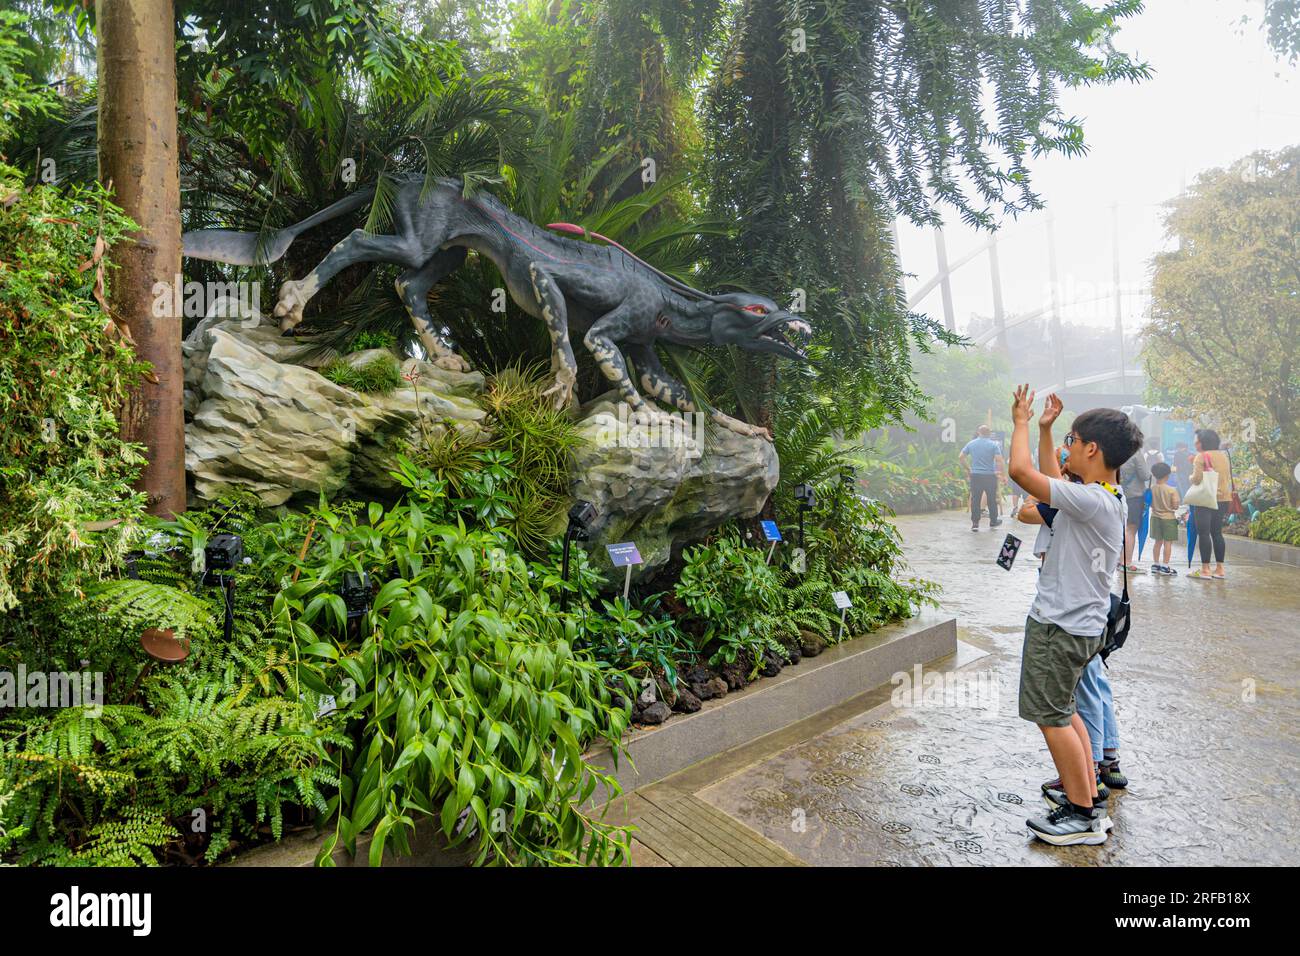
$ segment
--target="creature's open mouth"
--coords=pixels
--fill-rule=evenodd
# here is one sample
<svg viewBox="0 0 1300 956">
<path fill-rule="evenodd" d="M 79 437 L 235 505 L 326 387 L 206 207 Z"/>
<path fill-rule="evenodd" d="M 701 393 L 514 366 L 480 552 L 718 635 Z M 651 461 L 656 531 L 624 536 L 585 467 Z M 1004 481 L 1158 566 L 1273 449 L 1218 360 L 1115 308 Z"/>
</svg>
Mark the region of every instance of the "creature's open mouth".
<svg viewBox="0 0 1300 956">
<path fill-rule="evenodd" d="M 784 323 L 760 332 L 758 336 L 778 345 L 778 351 L 787 351 L 796 355 L 800 358 L 807 358 L 802 344 L 795 344 L 786 333 L 789 332 L 805 341 L 811 336 L 811 327 L 805 322 L 801 320 L 789 320 Z"/>
</svg>

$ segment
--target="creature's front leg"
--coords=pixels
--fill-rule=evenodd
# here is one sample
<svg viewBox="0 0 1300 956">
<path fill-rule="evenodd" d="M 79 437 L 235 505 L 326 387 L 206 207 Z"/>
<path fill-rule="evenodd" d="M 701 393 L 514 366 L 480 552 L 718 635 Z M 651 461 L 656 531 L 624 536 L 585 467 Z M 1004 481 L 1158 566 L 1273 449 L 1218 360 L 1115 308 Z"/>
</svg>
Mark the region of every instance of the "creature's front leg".
<svg viewBox="0 0 1300 956">
<path fill-rule="evenodd" d="M 634 313 L 625 304 L 608 313 L 591 326 L 584 339 L 584 344 L 592 355 L 605 377 L 619 388 L 624 401 L 632 408 L 634 421 L 647 424 L 669 419 L 669 416 L 650 405 L 636 389 L 628 373 L 627 364 L 616 342 L 628 335 L 635 319 Z"/>
<path fill-rule="evenodd" d="M 664 368 L 652 345 L 632 346 L 630 353 L 641 372 L 641 385 L 648 393 L 658 399 L 668 403 L 685 412 L 695 412 L 697 407 L 687 394 L 685 387 L 670 376 Z M 772 438 L 768 429 L 741 421 L 712 408 L 709 413 L 711 419 L 718 425 L 746 437 L 759 437 L 771 442 Z"/>
<path fill-rule="evenodd" d="M 313 296 L 336 274 L 349 266 L 359 262 L 387 262 L 413 268 L 422 262 L 417 245 L 405 237 L 372 235 L 359 228 L 333 247 L 330 253 L 309 273 L 301 280 L 289 280 L 282 284 L 273 315 L 280 320 L 281 331 L 288 333 L 303 321 L 303 309 Z"/>
</svg>

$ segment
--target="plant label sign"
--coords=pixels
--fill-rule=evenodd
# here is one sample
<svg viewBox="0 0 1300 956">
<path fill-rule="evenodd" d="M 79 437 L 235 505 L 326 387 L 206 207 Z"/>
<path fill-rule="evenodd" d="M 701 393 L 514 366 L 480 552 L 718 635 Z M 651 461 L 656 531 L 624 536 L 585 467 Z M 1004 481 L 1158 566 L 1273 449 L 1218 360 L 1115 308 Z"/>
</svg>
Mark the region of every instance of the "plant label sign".
<svg viewBox="0 0 1300 956">
<path fill-rule="evenodd" d="M 840 627 L 838 636 L 842 639 L 845 629 L 845 616 L 848 608 L 852 607 L 852 602 L 846 591 L 834 591 L 832 596 L 837 608 L 841 610 Z"/>
<path fill-rule="evenodd" d="M 632 542 L 605 545 L 611 561 L 614 567 L 638 565 L 643 562 L 636 544 Z"/>
<path fill-rule="evenodd" d="M 764 520 L 760 522 L 765 540 L 771 544 L 765 561 L 770 564 L 776 548 L 777 544 L 783 540 L 779 529 L 775 521 L 771 520 Z"/>
<path fill-rule="evenodd" d="M 614 567 L 622 566 L 626 568 L 624 594 L 624 602 L 627 602 L 630 586 L 630 578 L 632 566 L 644 563 L 635 542 L 626 542 L 606 545 L 607 552 Z"/>
</svg>

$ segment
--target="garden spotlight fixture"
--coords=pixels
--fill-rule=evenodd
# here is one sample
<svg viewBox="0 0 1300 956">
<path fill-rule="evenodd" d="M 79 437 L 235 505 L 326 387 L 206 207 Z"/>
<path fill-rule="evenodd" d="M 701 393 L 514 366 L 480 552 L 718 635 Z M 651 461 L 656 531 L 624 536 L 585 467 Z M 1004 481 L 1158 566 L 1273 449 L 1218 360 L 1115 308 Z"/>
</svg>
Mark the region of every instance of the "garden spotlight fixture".
<svg viewBox="0 0 1300 956">
<path fill-rule="evenodd" d="M 370 609 L 372 592 L 370 579 L 364 572 L 344 572 L 339 594 L 344 603 L 346 612 L 346 628 L 350 634 L 353 628 L 353 622 L 362 619 Z"/>
<path fill-rule="evenodd" d="M 213 535 L 204 549 L 204 570 L 202 580 L 203 586 L 221 586 L 224 593 L 224 638 L 228 642 L 233 638 L 233 610 L 235 579 L 233 572 L 236 567 L 249 561 L 244 558 L 242 540 L 238 535 L 222 532 Z"/>
<path fill-rule="evenodd" d="M 562 587 L 559 604 L 561 614 L 567 611 L 569 566 L 572 541 L 586 541 L 600 514 L 592 503 L 579 500 L 574 503 L 568 514 L 568 525 L 563 542 L 562 565 Z"/>
<path fill-rule="evenodd" d="M 798 505 L 798 514 L 799 546 L 801 550 L 805 547 L 804 520 L 805 513 L 815 507 L 815 491 L 811 484 L 801 483 L 796 485 L 793 492 Z"/>
<path fill-rule="evenodd" d="M 186 638 L 176 638 L 174 629 L 147 628 L 141 633 L 140 643 L 147 654 L 155 660 L 165 663 L 177 663 L 183 661 L 190 654 L 190 641 Z"/>
</svg>

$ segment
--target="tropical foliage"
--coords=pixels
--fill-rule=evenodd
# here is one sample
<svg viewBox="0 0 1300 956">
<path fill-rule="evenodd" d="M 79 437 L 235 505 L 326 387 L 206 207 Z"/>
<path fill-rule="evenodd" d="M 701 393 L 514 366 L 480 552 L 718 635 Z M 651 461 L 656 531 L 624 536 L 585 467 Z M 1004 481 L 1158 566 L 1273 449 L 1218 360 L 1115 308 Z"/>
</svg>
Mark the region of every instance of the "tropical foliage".
<svg viewBox="0 0 1300 956">
<path fill-rule="evenodd" d="M 386 229 L 396 178 L 457 175 L 539 223 L 570 222 L 617 241 L 664 271 L 702 288 L 762 291 L 811 319 L 814 363 L 798 368 L 720 348 L 663 357 L 701 401 L 775 429 L 784 471 L 770 510 L 793 519 L 795 483 L 815 487 L 804 568 L 780 566 L 727 530 L 685 551 L 657 595 L 617 599 L 579 552 L 565 583 L 558 554 L 577 428 L 542 399 L 547 332 L 509 301 L 495 267 L 476 255 L 430 295 L 430 310 L 459 351 L 491 377 L 484 404 L 493 437 L 476 442 L 427 420 L 395 473 L 403 492 L 387 502 L 325 501 L 303 512 L 263 513 L 241 498 L 160 522 L 131 489 L 141 461 L 118 437 L 118 407 L 142 369 L 102 304 L 114 271 L 105 250 L 132 228 L 97 185 L 94 4 L 25 2 L 32 33 L 17 39 L 17 17 L 0 13 L 0 150 L 15 166 L 0 165 L 0 408 L 6 425 L 0 480 L 0 670 L 95 675 L 103 684 L 94 717 L 82 707 L 6 709 L 0 736 L 0 860 L 47 864 L 210 863 L 299 827 L 325 833 L 319 863 L 369 840 L 368 862 L 411 850 L 418 826 L 433 827 L 477 864 L 625 863 L 627 835 L 591 809 L 615 782 L 581 758 L 599 740 L 618 754 L 640 680 L 675 685 L 688 668 L 726 668 L 729 683 L 780 667 L 809 636 L 832 641 L 911 614 L 933 596 L 930 585 L 907 579 L 890 511 L 843 481 L 861 434 L 921 413 L 912 357 L 953 337 L 906 307 L 886 223 L 895 214 L 934 224 L 944 208 L 979 226 L 1041 203 L 1030 187 L 1029 156 L 1084 151 L 1081 125 L 1057 104 L 1061 87 L 1141 79 L 1147 71 L 1113 46 L 1118 26 L 1140 9 L 1139 0 L 859 4 L 780 0 L 533 0 L 521 5 L 379 0 L 272 0 L 254 5 L 178 0 L 174 7 L 184 228 L 281 229 L 370 184 L 374 201 L 303 236 L 280 263 L 249 270 L 188 262 L 188 279 L 258 279 L 271 297 L 283 279 L 300 277 L 352 228 Z M 315 302 L 309 321 L 339 352 L 392 348 L 395 358 L 328 371 L 347 388 L 388 388 L 399 357 L 419 353 L 389 268 L 345 270 Z M 216 534 L 239 534 L 248 560 L 215 579 L 203 567 Z M 609 387 L 584 357 L 581 398 Z M 847 591 L 853 606 L 841 616 L 832 592 Z"/>
<path fill-rule="evenodd" d="M 1165 226 L 1178 247 L 1156 256 L 1151 321 L 1147 328 L 1146 368 L 1153 383 L 1166 391 L 1189 417 L 1203 416 L 1215 419 L 1225 439 L 1249 443 L 1255 464 L 1285 491 L 1289 505 L 1300 505 L 1300 483 L 1293 472 L 1300 455 L 1300 280 L 1297 273 L 1295 237 L 1300 231 L 1300 147 L 1251 155 L 1232 167 L 1203 173 L 1186 193 L 1170 203 Z"/>
<path fill-rule="evenodd" d="M 1260 540 L 1300 546 L 1300 509 L 1284 506 L 1279 506 L 1263 512 L 1252 521 L 1249 527 L 1250 536 Z"/>
</svg>

